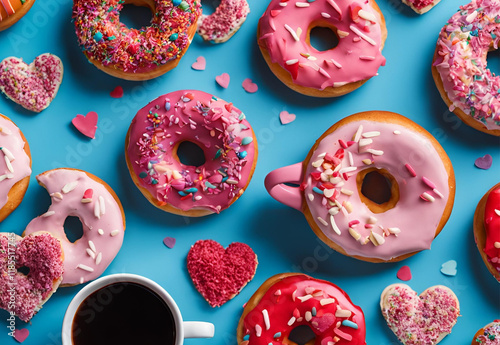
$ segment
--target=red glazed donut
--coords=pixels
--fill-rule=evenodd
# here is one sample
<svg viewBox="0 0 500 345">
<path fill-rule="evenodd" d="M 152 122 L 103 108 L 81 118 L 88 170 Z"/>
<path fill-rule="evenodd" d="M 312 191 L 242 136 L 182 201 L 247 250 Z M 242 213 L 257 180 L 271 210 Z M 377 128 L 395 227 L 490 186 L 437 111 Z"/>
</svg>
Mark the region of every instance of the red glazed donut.
<svg viewBox="0 0 500 345">
<path fill-rule="evenodd" d="M 348 295 L 337 286 L 327 281 L 318 280 L 303 274 L 291 273 L 285 273 L 273 276 L 263 283 L 246 304 L 237 329 L 237 340 L 239 345 L 295 344 L 289 338 L 291 331 L 299 326 L 308 325 L 316 336 L 314 340 L 310 341 L 305 345 L 320 345 L 334 343 L 338 345 L 365 345 L 365 326 L 364 315 L 360 307 L 353 305 Z"/>
<path fill-rule="evenodd" d="M 34 4 L 35 0 L 0 0 L 0 31 L 4 30 L 8 28 L 14 24 L 24 16 Z"/>
</svg>

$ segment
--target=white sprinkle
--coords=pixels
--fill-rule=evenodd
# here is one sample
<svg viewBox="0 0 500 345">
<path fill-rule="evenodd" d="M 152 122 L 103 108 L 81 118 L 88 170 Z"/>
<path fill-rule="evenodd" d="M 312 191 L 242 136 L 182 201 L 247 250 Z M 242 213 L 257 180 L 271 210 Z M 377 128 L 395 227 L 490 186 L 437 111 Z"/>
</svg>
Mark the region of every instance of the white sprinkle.
<svg viewBox="0 0 500 345">
<path fill-rule="evenodd" d="M 438 190 L 434 188 L 433 191 L 433 192 L 441 198 L 444 198 L 444 195 L 438 191 Z"/>
<path fill-rule="evenodd" d="M 401 233 L 401 230 L 399 228 L 395 227 L 390 227 L 392 228 L 388 228 L 388 229 L 390 233 L 396 235 L 397 237 L 397 234 Z"/>
<path fill-rule="evenodd" d="M 284 25 L 284 26 L 287 31 L 291 34 L 295 41 L 299 41 L 300 40 L 296 32 L 287 24 Z"/>
<path fill-rule="evenodd" d="M 89 247 L 93 252 L 97 252 L 96 250 L 95 243 L 94 245 L 93 241 L 89 240 L 88 243 Z"/>
<path fill-rule="evenodd" d="M 120 231 L 118 230 L 113 230 L 112 232 L 111 230 L 110 236 L 114 237 L 114 236 L 118 235 Z"/>
<path fill-rule="evenodd" d="M 370 239 L 375 246 L 381 245 L 385 243 L 385 240 L 383 236 L 377 233 L 373 232 L 371 232 L 370 237 Z"/>
<path fill-rule="evenodd" d="M 475 10 L 467 16 L 466 19 L 467 22 L 470 23 L 475 20 L 478 14 L 479 13 Z"/>
<path fill-rule="evenodd" d="M 335 299 L 333 298 L 325 298 L 320 300 L 320 304 L 323 306 L 328 305 L 334 303 L 335 303 Z"/>
<path fill-rule="evenodd" d="M 351 172 L 357 170 L 357 167 L 353 166 L 349 167 L 346 167 L 339 170 L 339 174 L 341 174 Z"/>
<path fill-rule="evenodd" d="M 98 265 L 99 265 L 102 259 L 102 252 L 99 252 L 98 256 L 97 254 L 95 261 L 97 266 Z"/>
<path fill-rule="evenodd" d="M 349 36 L 350 34 L 351 33 L 338 29 L 337 28 L 337 33 L 339 37 L 340 38 L 344 38 Z"/>
<path fill-rule="evenodd" d="M 320 167 L 323 163 L 324 161 L 323 159 L 319 159 L 319 160 L 313 162 L 312 165 L 312 166 L 316 168 Z"/>
<path fill-rule="evenodd" d="M 311 203 L 314 199 L 314 195 L 312 193 L 308 193 L 308 198 L 310 202 L 311 200 Z"/>
<path fill-rule="evenodd" d="M 302 296 L 298 296 L 297 298 L 302 302 L 304 302 L 312 298 L 313 298 L 313 296 L 309 294 L 308 295 Z"/>
<path fill-rule="evenodd" d="M 293 315 L 288 322 L 287 325 L 290 326 L 291 326 L 295 323 L 296 319 Z"/>
<path fill-rule="evenodd" d="M 90 272 L 93 272 L 94 270 L 94 269 L 90 267 L 83 264 L 78 264 L 77 268 Z"/>
<path fill-rule="evenodd" d="M 196 195 L 194 199 L 197 201 L 201 200 L 202 198 L 202 196 L 200 195 L 197 196 Z"/>
<path fill-rule="evenodd" d="M 319 158 L 324 158 L 326 156 L 326 152 L 324 152 L 320 154 L 316 157 Z"/>
<path fill-rule="evenodd" d="M 104 233 L 103 229 L 98 229 L 97 231 L 99 235 L 102 235 L 100 236 L 104 235 Z"/>
<path fill-rule="evenodd" d="M 0 182 L 6 179 L 7 178 L 7 174 L 3 174 L 5 175 L 0 175 Z"/>
<path fill-rule="evenodd" d="M 374 155 L 379 156 L 383 155 L 385 153 L 381 150 L 371 149 L 367 149 L 366 151 Z"/>
<path fill-rule="evenodd" d="M 291 60 L 287 60 L 286 63 L 288 65 L 292 65 L 296 63 L 298 63 L 298 59 L 289 59 Z"/>
<path fill-rule="evenodd" d="M 394 130 L 393 134 L 394 133 L 395 135 L 399 135 L 402 133 L 398 130 Z"/>
<path fill-rule="evenodd" d="M 11 152 L 5 147 L 2 147 L 1 149 L 4 154 L 9 160 L 10 161 L 16 160 L 15 159 L 15 158 Z"/>
<path fill-rule="evenodd" d="M 80 277 L 80 284 L 83 284 L 84 280 L 84 278 L 82 277 Z"/>
<path fill-rule="evenodd" d="M 342 65 L 340 63 L 333 59 L 329 59 L 331 60 L 325 60 L 326 62 L 330 62 L 336 66 L 337 68 L 341 69 L 342 67 Z"/>
<path fill-rule="evenodd" d="M 363 138 L 365 139 L 360 139 L 359 142 L 359 147 L 362 147 L 367 146 L 373 143 L 373 140 L 371 139 L 367 139 Z"/>
<path fill-rule="evenodd" d="M 349 233 L 357 242 L 361 237 L 361 235 L 356 231 L 352 228 L 349 228 Z"/>
<path fill-rule="evenodd" d="M 330 220 L 332 228 L 335 232 L 337 235 L 341 235 L 341 232 L 336 223 L 334 219 L 334 216 L 330 214 Z"/>
<path fill-rule="evenodd" d="M 350 166 L 353 166 L 354 165 L 353 156 L 351 152 L 349 150 L 348 152 L 348 157 Z"/>
<path fill-rule="evenodd" d="M 104 215 L 105 213 L 105 201 L 103 197 L 101 196 L 99 196 L 99 197 L 100 211 L 101 215 Z"/>
<path fill-rule="evenodd" d="M 12 133 L 9 129 L 0 127 L 0 133 L 3 135 L 11 135 Z"/>
<path fill-rule="evenodd" d="M 340 8 L 335 2 L 334 0 L 327 0 L 328 3 L 338 12 L 340 16 L 342 16 L 342 12 Z"/>
<path fill-rule="evenodd" d="M 100 219 L 100 214 L 101 216 L 100 209 L 100 204 L 99 202 L 95 202 L 94 207 L 94 216 L 99 219 Z"/>
<path fill-rule="evenodd" d="M 263 309 L 262 312 L 263 316 L 266 329 L 267 330 L 271 329 L 270 328 L 270 322 L 269 315 L 267 309 Z"/>
<path fill-rule="evenodd" d="M 6 156 L 4 156 L 4 158 L 6 165 L 8 169 L 11 173 L 14 173 L 14 170 L 10 161 L 8 157 Z"/>
<path fill-rule="evenodd" d="M 355 33 L 361 37 L 363 39 L 370 44 L 374 46 L 376 45 L 376 42 L 371 38 L 360 31 L 359 29 L 352 25 L 350 25 L 350 29 Z"/>
<path fill-rule="evenodd" d="M 317 217 L 318 221 L 324 225 L 325 226 L 329 225 L 328 224 L 323 218 L 319 217 Z"/>
<path fill-rule="evenodd" d="M 351 316 L 352 314 L 352 312 L 348 310 L 346 310 L 338 309 L 335 314 L 336 317 L 343 318 L 347 318 Z"/>
<path fill-rule="evenodd" d="M 435 200 L 435 198 L 426 192 L 425 192 L 421 194 L 421 197 L 430 202 L 434 202 Z"/>
<path fill-rule="evenodd" d="M 325 12 L 321 12 L 322 17 L 327 18 L 331 18 L 331 15 Z"/>
<path fill-rule="evenodd" d="M 312 318 L 312 314 L 311 311 L 306 311 L 305 314 L 305 319 L 308 323 Z"/>
<path fill-rule="evenodd" d="M 227 179 L 226 182 L 227 184 L 231 184 L 234 185 L 238 183 L 238 181 L 233 179 Z"/>
<path fill-rule="evenodd" d="M 287 3 L 285 2 L 281 2 L 278 4 L 282 7 L 286 7 L 287 5 Z"/>
<path fill-rule="evenodd" d="M 90 248 L 86 248 L 86 251 L 89 256 L 93 259 L 95 259 L 95 254 Z"/>
<path fill-rule="evenodd" d="M 496 241 L 498 242 L 494 242 L 494 247 L 498 249 L 500 249 L 500 242 Z"/>
<path fill-rule="evenodd" d="M 67 184 L 63 186 L 62 191 L 65 195 L 66 194 L 70 192 L 75 189 L 78 184 L 78 181 L 72 181 L 74 182 L 67 183 Z"/>
<path fill-rule="evenodd" d="M 378 219 L 372 216 L 370 216 L 367 222 L 369 224 L 376 224 L 378 220 Z"/>
<path fill-rule="evenodd" d="M 354 193 L 353 191 L 343 188 L 341 188 L 340 192 L 345 195 L 350 196 Z"/>
<path fill-rule="evenodd" d="M 496 216 L 500 216 L 500 210 L 499 209 L 495 209 L 494 212 L 498 215 Z"/>
<path fill-rule="evenodd" d="M 50 194 L 50 196 L 57 200 L 61 200 L 63 199 L 63 195 L 61 193 L 57 192 Z"/>
<path fill-rule="evenodd" d="M 51 216 L 55 214 L 55 211 L 48 211 L 41 216 L 44 218 Z"/>
<path fill-rule="evenodd" d="M 271 17 L 269 20 L 269 22 L 270 26 L 274 33 L 276 31 L 276 27 L 274 21 L 275 20 Z M 272 33 L 268 33 L 271 35 L 272 35 Z M 286 6 L 286 3 L 285 4 Z"/>
<path fill-rule="evenodd" d="M 337 207 L 333 207 L 329 209 L 328 212 L 330 215 L 334 216 L 340 212 L 340 209 Z"/>
<path fill-rule="evenodd" d="M 333 85 L 333 87 L 340 87 L 345 85 L 349 83 L 347 82 L 334 82 Z"/>
<path fill-rule="evenodd" d="M 369 131 L 371 132 L 366 132 L 361 135 L 365 138 L 370 138 L 380 136 L 381 133 L 378 131 Z"/>
<path fill-rule="evenodd" d="M 333 195 L 335 191 L 335 189 L 325 189 L 324 188 L 323 193 L 326 198 L 331 198 Z"/>
<path fill-rule="evenodd" d="M 360 125 L 357 130 L 355 134 L 353 139 L 355 139 L 352 141 L 359 142 L 360 139 L 362 134 L 363 128 L 363 127 L 364 126 Z"/>
<path fill-rule="evenodd" d="M 262 334 L 262 327 L 260 325 L 256 324 L 255 327 L 255 332 L 257 337 L 260 337 Z"/>
<path fill-rule="evenodd" d="M 359 17 L 363 18 L 364 19 L 372 22 L 375 23 L 377 22 L 377 19 L 373 13 L 360 9 L 358 13 Z"/>
<path fill-rule="evenodd" d="M 296 7 L 303 8 L 308 7 L 311 5 L 308 3 L 300 2 L 296 2 Z"/>
</svg>

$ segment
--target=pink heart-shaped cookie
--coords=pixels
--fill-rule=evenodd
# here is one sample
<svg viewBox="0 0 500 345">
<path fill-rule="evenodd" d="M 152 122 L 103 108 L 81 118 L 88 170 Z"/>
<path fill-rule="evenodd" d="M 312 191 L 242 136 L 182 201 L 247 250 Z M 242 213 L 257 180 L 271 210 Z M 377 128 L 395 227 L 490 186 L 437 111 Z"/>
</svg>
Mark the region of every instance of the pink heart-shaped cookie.
<svg viewBox="0 0 500 345">
<path fill-rule="evenodd" d="M 197 70 L 201 70 L 199 71 L 205 70 L 206 66 L 206 60 L 203 56 L 199 56 L 195 62 L 191 65 L 192 69 Z"/>
<path fill-rule="evenodd" d="M 460 313 L 459 302 L 456 296 L 451 289 L 441 285 L 431 287 L 427 289 L 419 295 L 406 284 L 394 284 L 387 287 L 382 293 L 380 303 L 382 313 L 388 325 L 402 343 L 408 345 L 437 344 L 447 335 L 451 332 L 452 328 L 456 323 Z"/>
<path fill-rule="evenodd" d="M 63 65 L 61 61 L 57 56 L 47 53 L 38 56 L 29 66 L 21 58 L 11 57 L 4 59 L 0 64 L 0 89 L 7 97 L 29 110 L 36 112 L 40 112 L 49 106 L 51 102 L 55 97 L 57 93 L 63 77 Z"/>
<path fill-rule="evenodd" d="M 14 338 L 17 342 L 21 343 L 25 341 L 29 335 L 29 330 L 25 328 L 21 329 L 16 329 L 14 334 Z"/>
<path fill-rule="evenodd" d="M 187 257 L 187 268 L 195 287 L 202 295 L 212 307 L 221 306 L 238 294 L 241 290 L 254 276 L 258 263 L 256 255 L 250 247 L 243 243 L 232 243 L 225 250 L 218 242 L 211 240 L 198 240 L 191 248 Z"/>
<path fill-rule="evenodd" d="M 246 92 L 250 93 L 254 93 L 258 91 L 258 87 L 257 84 L 253 83 L 253 81 L 249 78 L 247 78 L 243 81 L 242 86 Z"/>
<path fill-rule="evenodd" d="M 47 232 L 36 232 L 25 237 L 21 237 L 13 233 L 0 233 L 0 272 L 4 272 L 0 277 L 0 308 L 12 312 L 25 322 L 29 322 L 57 288 L 62 280 L 63 268 L 63 252 L 60 241 Z M 19 271 L 21 267 L 26 267 L 30 270 L 25 274 Z M 15 257 L 13 267 L 11 257 Z M 13 295 L 15 299 L 10 300 Z"/>
<path fill-rule="evenodd" d="M 95 134 L 97 127 L 98 115 L 96 112 L 90 111 L 86 116 L 79 114 L 72 120 L 72 124 L 74 125 L 76 129 L 86 136 L 93 139 L 95 138 Z"/>
<path fill-rule="evenodd" d="M 283 111 L 279 114 L 281 124 L 284 125 L 292 122 L 296 119 L 296 115 L 295 114 L 291 114 L 287 111 Z"/>
<path fill-rule="evenodd" d="M 226 88 L 227 88 L 230 82 L 230 77 L 228 73 L 223 73 L 215 78 L 216 81 L 221 87 Z"/>
</svg>

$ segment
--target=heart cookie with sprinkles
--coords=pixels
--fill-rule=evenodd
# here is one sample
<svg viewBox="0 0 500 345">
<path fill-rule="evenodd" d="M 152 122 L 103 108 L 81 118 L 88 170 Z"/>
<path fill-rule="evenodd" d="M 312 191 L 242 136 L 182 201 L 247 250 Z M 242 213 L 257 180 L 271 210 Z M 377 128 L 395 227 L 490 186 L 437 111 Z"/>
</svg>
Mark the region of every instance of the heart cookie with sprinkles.
<svg viewBox="0 0 500 345">
<path fill-rule="evenodd" d="M 46 53 L 36 57 L 34 61 L 28 65 L 21 58 L 13 57 L 9 57 L 3 60 L 0 64 L 0 90 L 10 99 L 27 109 L 36 112 L 40 112 L 49 106 L 57 93 L 63 77 L 63 65 L 60 59 L 52 54 Z"/>
<path fill-rule="evenodd" d="M 438 343 L 447 335 L 451 332 L 452 328 L 456 323 L 460 313 L 459 302 L 453 291 L 446 287 L 440 285 L 431 287 L 427 289 L 419 295 L 407 285 L 403 284 L 394 284 L 387 287 L 382 293 L 380 303 L 381 311 L 388 325 L 402 343 L 406 345 L 434 345 Z"/>
<path fill-rule="evenodd" d="M 191 248 L 187 257 L 187 268 L 195 287 L 202 295 L 212 307 L 220 306 L 236 296 L 241 290 L 254 276 L 258 263 L 257 257 L 253 250 L 246 244 L 237 242 L 230 244 L 225 250 L 218 242 L 211 240 L 198 240 Z"/>
</svg>

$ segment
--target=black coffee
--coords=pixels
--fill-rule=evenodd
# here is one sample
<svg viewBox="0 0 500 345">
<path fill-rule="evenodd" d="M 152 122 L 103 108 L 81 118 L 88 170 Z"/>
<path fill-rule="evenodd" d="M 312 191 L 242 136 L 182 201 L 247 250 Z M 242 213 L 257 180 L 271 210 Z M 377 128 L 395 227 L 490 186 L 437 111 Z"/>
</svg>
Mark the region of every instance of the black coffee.
<svg viewBox="0 0 500 345">
<path fill-rule="evenodd" d="M 174 319 L 171 311 L 167 304 L 154 292 L 139 284 L 126 282 L 119 282 L 104 287 L 92 293 L 80 305 L 73 320 L 72 337 L 74 345 L 123 345 L 130 344 L 153 345 L 174 345 L 176 336 Z"/>
</svg>

